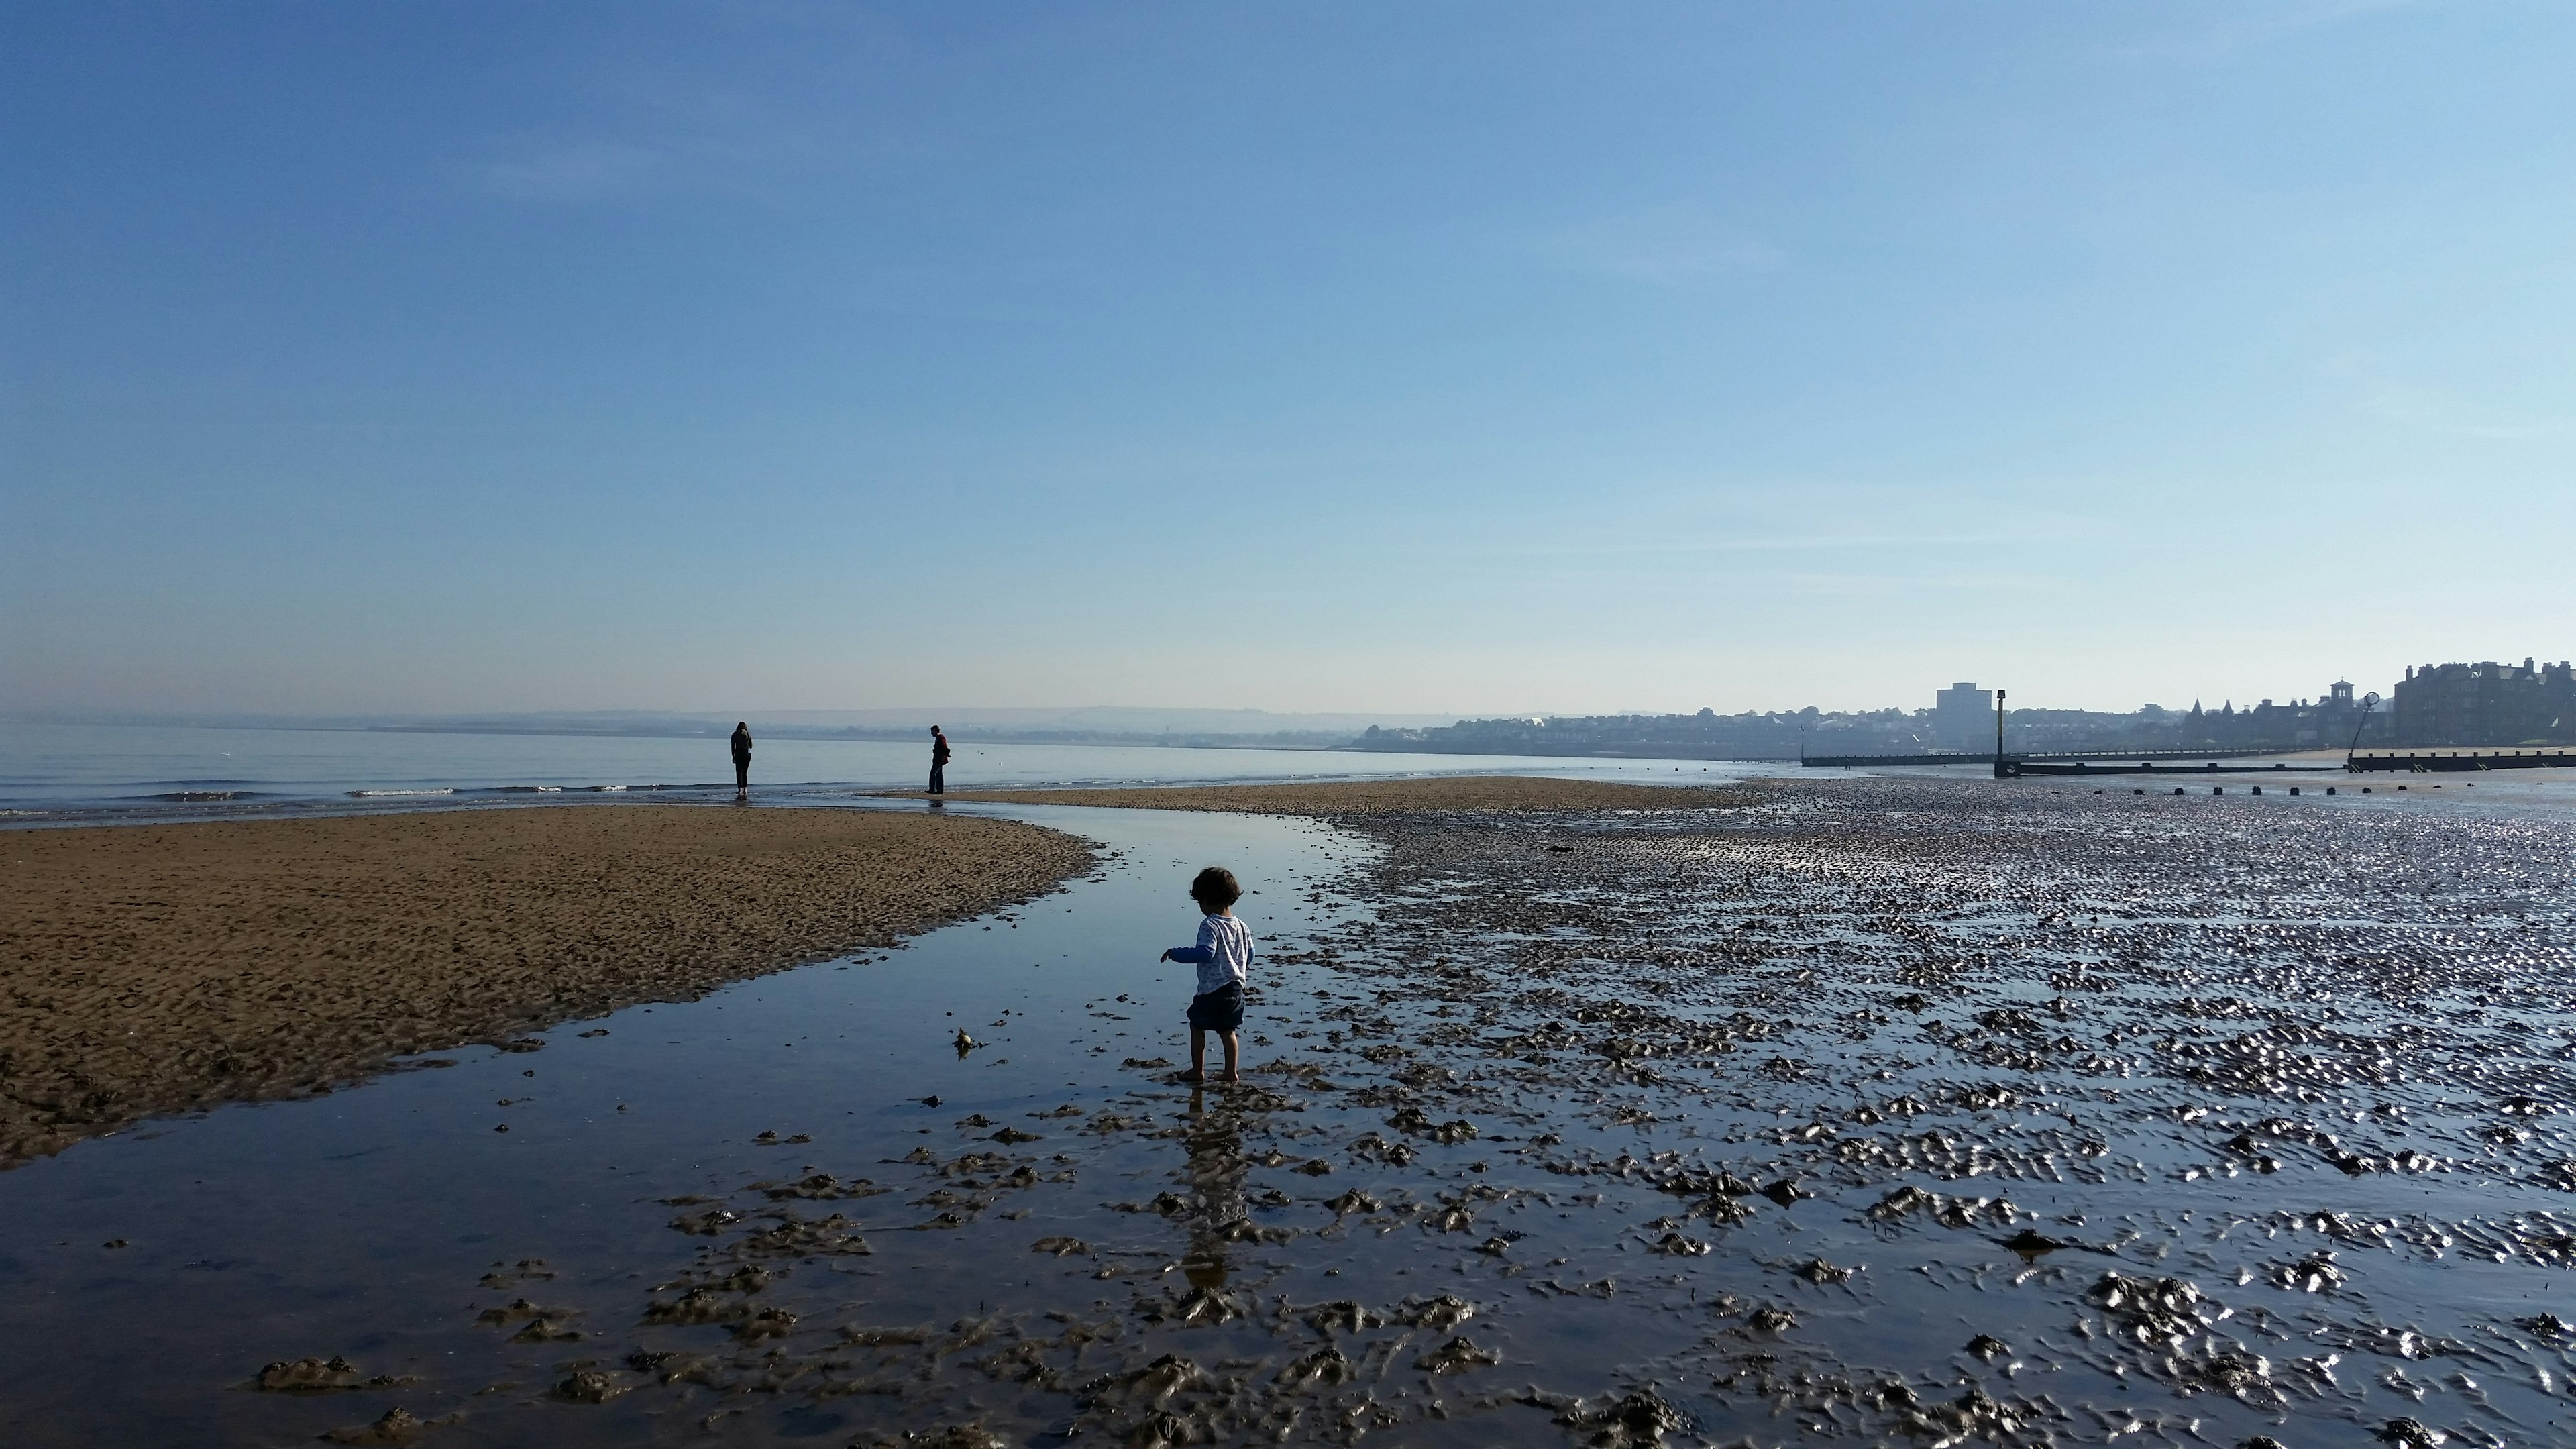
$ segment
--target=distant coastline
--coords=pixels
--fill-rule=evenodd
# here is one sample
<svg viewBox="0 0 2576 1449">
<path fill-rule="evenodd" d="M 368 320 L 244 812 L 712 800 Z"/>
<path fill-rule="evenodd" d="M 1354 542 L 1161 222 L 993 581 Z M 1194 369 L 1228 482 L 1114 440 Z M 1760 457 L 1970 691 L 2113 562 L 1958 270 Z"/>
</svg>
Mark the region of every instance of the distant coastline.
<svg viewBox="0 0 2576 1449">
<path fill-rule="evenodd" d="M 1259 749 L 1264 750 L 1359 750 L 1348 731 L 1285 731 L 1259 735 L 1061 730 L 976 730 L 970 735 L 959 729 L 960 742 L 1140 747 Z M 495 723 L 389 724 L 354 726 L 246 726 L 253 728 L 297 728 L 385 734 L 508 735 L 620 738 L 720 738 L 724 729 L 556 727 Z M 823 729 L 774 725 L 754 731 L 761 738 L 775 740 L 914 742 L 922 738 L 922 729 L 884 726 Z"/>
</svg>

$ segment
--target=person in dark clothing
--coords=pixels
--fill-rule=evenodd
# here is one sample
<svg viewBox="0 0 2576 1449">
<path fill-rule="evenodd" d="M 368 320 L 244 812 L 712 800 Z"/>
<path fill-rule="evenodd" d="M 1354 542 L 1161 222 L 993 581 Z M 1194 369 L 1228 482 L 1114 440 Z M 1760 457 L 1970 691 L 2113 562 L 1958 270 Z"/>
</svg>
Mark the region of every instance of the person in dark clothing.
<svg viewBox="0 0 2576 1449">
<path fill-rule="evenodd" d="M 730 738 L 731 755 L 737 779 L 737 799 L 748 799 L 748 772 L 753 752 L 753 740 L 746 721 L 738 723 Z"/>
<path fill-rule="evenodd" d="M 934 725 L 931 729 L 933 740 L 932 764 L 929 778 L 928 793 L 935 795 L 944 794 L 944 770 L 952 755 L 949 743 L 940 726 Z"/>
</svg>

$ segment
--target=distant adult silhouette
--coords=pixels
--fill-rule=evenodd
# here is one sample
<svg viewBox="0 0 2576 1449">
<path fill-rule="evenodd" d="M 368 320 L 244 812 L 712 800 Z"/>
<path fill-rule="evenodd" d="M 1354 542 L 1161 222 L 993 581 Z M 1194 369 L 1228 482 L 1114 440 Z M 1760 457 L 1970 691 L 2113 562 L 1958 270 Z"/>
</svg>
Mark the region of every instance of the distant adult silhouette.
<svg viewBox="0 0 2576 1449">
<path fill-rule="evenodd" d="M 753 740 L 746 722 L 738 722 L 730 738 L 731 755 L 737 779 L 737 799 L 748 799 L 748 773 L 753 753 Z"/>
<path fill-rule="evenodd" d="M 934 725 L 931 729 L 933 740 L 932 762 L 927 793 L 934 795 L 944 794 L 944 770 L 952 755 L 950 745 L 940 726 Z"/>
</svg>

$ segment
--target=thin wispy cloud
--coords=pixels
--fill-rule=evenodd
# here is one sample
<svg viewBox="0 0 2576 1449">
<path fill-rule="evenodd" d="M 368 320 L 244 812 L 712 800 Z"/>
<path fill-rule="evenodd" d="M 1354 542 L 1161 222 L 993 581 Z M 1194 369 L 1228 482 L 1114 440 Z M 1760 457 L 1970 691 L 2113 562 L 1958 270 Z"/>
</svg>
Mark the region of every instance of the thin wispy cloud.
<svg viewBox="0 0 2576 1449">
<path fill-rule="evenodd" d="M 1630 527 L 1602 530 L 1539 529 L 1523 521 L 1515 536 L 1498 536 L 1477 551 L 1520 558 L 1616 557 L 1629 560 L 1727 555 L 1782 555 L 1897 552 L 1927 555 L 1945 551 L 2045 544 L 2085 535 L 2098 521 L 2057 513 L 2022 516 L 2000 526 L 1969 529 L 1930 527 L 1853 531 L 1805 532 L 1749 521 L 1741 530 L 1692 524 L 1647 530 Z"/>
<path fill-rule="evenodd" d="M 1744 228 L 1689 208 L 1660 208 L 1598 219 L 1558 231 L 1540 239 L 1535 250 L 1558 268 L 1672 286 L 1773 270 L 1787 264 L 1783 252 Z"/>
<path fill-rule="evenodd" d="M 563 203 L 582 203 L 628 198 L 645 193 L 673 176 L 667 154 L 657 149 L 615 142 L 580 141 L 530 146 L 516 153 L 468 166 L 467 178 L 480 189 L 514 200 Z"/>
<path fill-rule="evenodd" d="M 612 75 L 592 83 L 590 118 L 576 125 L 489 136 L 454 167 L 468 189 L 517 201 L 564 205 L 600 204 L 673 194 L 722 194 L 789 202 L 842 173 L 912 153 L 919 144 L 887 134 L 884 128 L 799 91 L 761 96 L 732 83 L 693 83 L 688 77 L 648 73 Z"/>
<path fill-rule="evenodd" d="M 1723 553 L 1786 553 L 1975 547 L 2027 541 L 2044 535 L 2029 531 L 1976 533 L 1870 534 L 1751 536 L 1705 538 L 1617 540 L 1590 544 L 1538 544 L 1521 551 L 1536 554 L 1570 554 L 1608 552 L 1630 555 L 1660 555 L 1683 556 Z"/>
<path fill-rule="evenodd" d="M 2176 24 L 2156 35 L 2113 50 L 2126 58 L 2211 63 L 2309 32 L 2412 7 L 2418 0 L 2295 0 L 2291 3 L 2260 5 L 2228 5 L 2204 12 L 2209 18 L 2193 23 Z"/>
<path fill-rule="evenodd" d="M 2535 441 L 2568 435 L 2573 430 L 2568 419 L 2520 415 L 2486 406 L 2448 390 L 2381 379 L 2364 381 L 2358 406 L 2367 413 L 2414 431 L 2463 439 L 2511 442 Z"/>
<path fill-rule="evenodd" d="M 2068 590 L 2069 582 L 2061 577 L 2005 572 L 1943 571 L 1930 573 L 1899 575 L 1880 573 L 1787 573 L 1769 576 L 1768 582 L 1792 594 L 1814 597 L 1889 599 L 1931 592 L 2035 593 Z"/>
</svg>

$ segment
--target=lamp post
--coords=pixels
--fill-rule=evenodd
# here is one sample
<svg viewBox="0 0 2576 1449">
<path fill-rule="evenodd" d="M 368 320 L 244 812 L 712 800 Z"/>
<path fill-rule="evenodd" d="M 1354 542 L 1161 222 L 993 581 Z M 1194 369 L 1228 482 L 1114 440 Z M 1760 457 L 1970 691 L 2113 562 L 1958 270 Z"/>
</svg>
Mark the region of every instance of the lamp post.
<svg viewBox="0 0 2576 1449">
<path fill-rule="evenodd" d="M 1994 760 L 1994 778 L 2010 778 L 2017 772 L 2012 769 L 2006 757 L 2004 740 L 2006 691 L 1999 687 L 1995 693 L 1997 713 L 1996 722 L 1996 744 Z"/>
<path fill-rule="evenodd" d="M 2372 711 L 2382 698 L 2375 692 L 2368 692 L 2362 699 L 2362 710 L 2347 751 L 2347 771 L 2351 772 L 2354 768 L 2359 735 L 2364 729 Z"/>
</svg>

